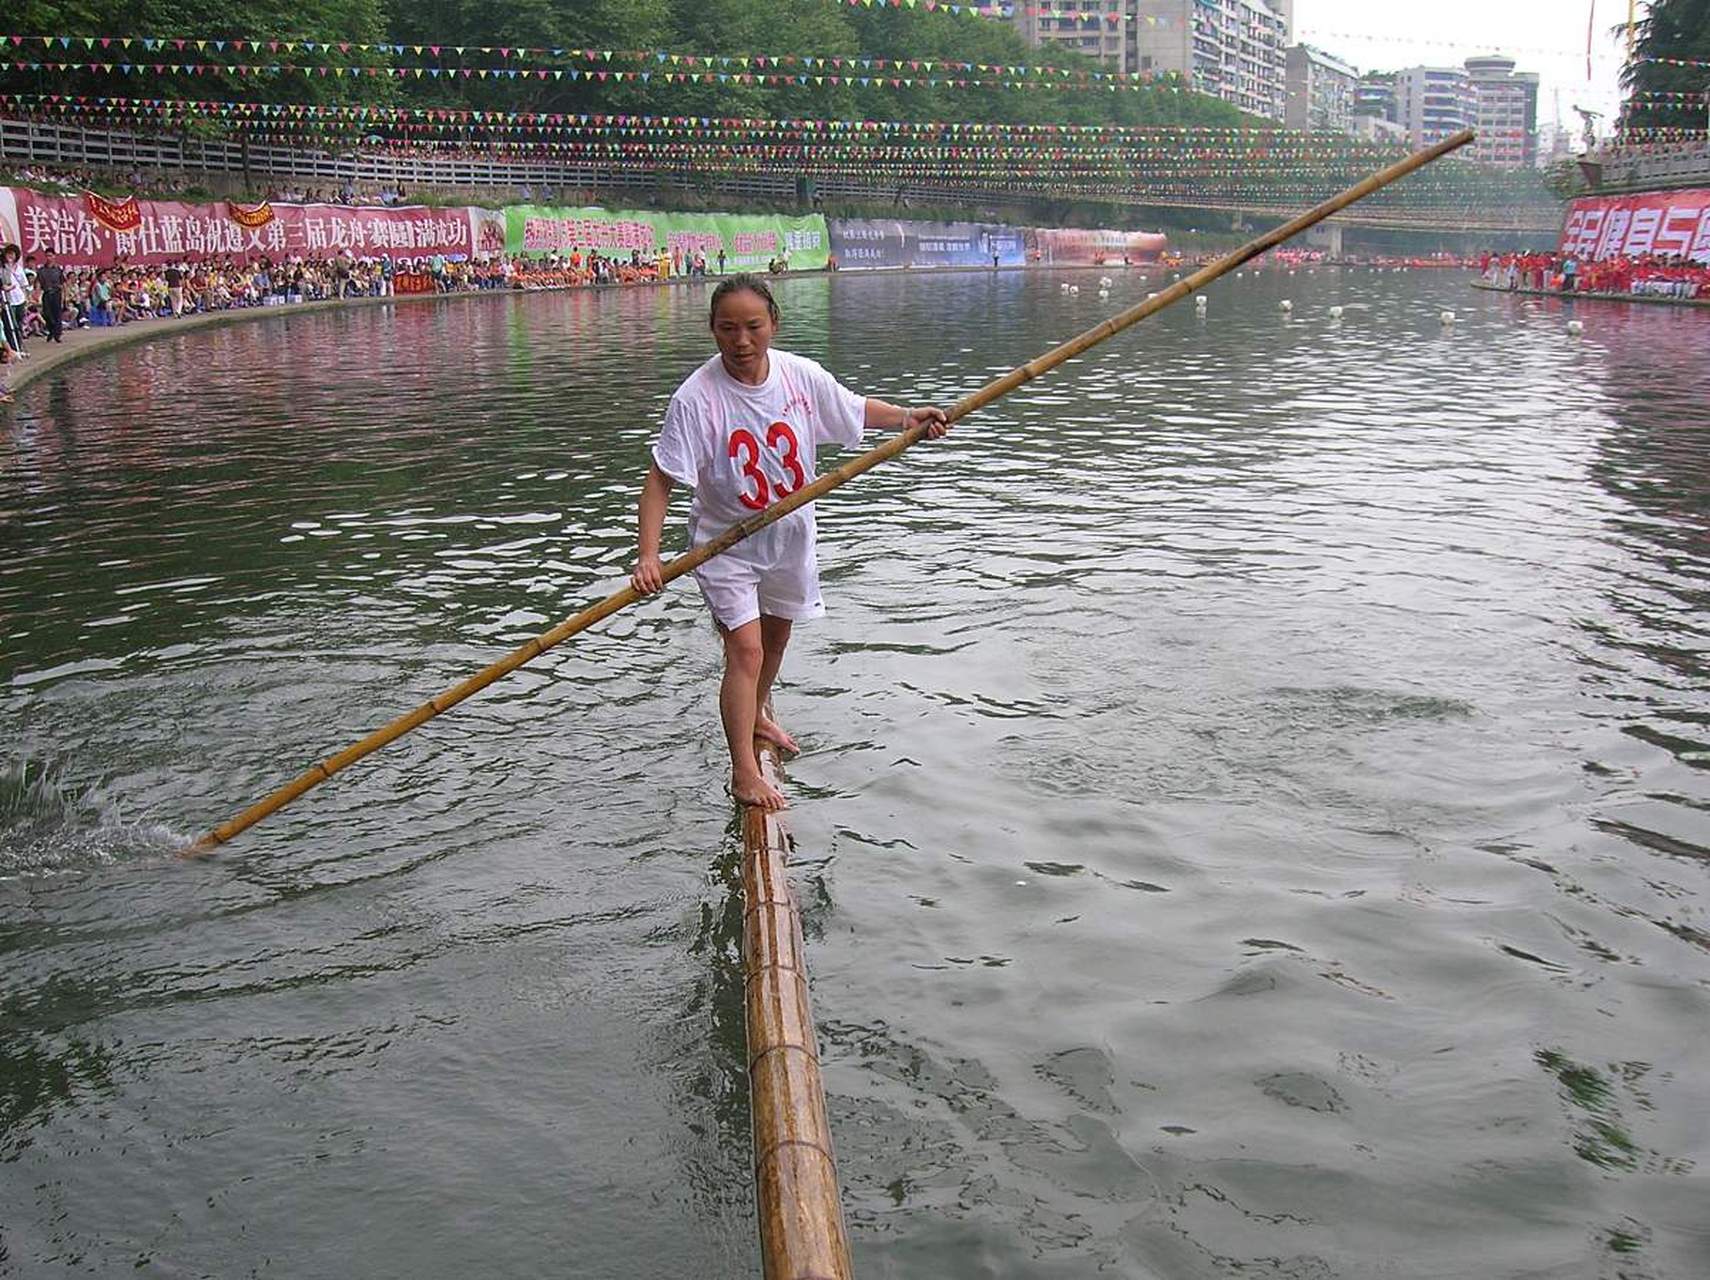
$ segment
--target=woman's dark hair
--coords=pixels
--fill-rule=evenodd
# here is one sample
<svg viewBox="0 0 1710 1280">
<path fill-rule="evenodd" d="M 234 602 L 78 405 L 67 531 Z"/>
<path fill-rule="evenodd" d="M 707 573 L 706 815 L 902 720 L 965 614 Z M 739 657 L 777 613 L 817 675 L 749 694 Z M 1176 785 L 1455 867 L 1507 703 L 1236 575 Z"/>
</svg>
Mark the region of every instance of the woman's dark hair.
<svg viewBox="0 0 1710 1280">
<path fill-rule="evenodd" d="M 715 323 L 720 304 L 727 297 L 741 291 L 752 292 L 764 301 L 773 324 L 777 326 L 781 324 L 780 311 L 766 282 L 758 276 L 748 273 L 739 273 L 723 280 L 714 290 L 710 303 L 709 326 Z"/>
<path fill-rule="evenodd" d="M 18 245 L 13 243 L 9 243 L 0 249 L 0 261 L 5 261 L 8 257 L 21 258 L 21 251 Z"/>
</svg>

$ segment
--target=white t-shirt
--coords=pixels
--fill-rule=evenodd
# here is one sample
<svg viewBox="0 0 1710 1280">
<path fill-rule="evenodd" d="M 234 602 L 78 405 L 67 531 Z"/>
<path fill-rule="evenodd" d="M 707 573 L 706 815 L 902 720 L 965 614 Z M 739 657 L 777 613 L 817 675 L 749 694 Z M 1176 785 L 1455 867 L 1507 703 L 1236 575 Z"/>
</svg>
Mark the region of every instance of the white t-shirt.
<svg viewBox="0 0 1710 1280">
<path fill-rule="evenodd" d="M 865 398 L 844 388 L 814 360 L 772 348 L 767 379 L 760 386 L 748 386 L 730 377 L 716 354 L 692 374 L 673 395 L 652 454 L 655 462 L 668 477 L 695 490 L 689 521 L 692 542 L 700 545 L 800 488 L 815 478 L 818 447 L 856 447 L 864 432 Z M 813 520 L 811 503 L 772 527 L 806 533 L 811 547 Z"/>
</svg>

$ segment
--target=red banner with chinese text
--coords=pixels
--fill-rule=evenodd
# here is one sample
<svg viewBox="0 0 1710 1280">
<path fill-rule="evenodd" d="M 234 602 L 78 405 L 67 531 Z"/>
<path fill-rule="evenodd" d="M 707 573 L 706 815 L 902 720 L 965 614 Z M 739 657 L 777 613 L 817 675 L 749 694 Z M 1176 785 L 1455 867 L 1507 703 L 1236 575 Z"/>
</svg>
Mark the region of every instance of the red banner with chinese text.
<svg viewBox="0 0 1710 1280">
<path fill-rule="evenodd" d="M 114 232 L 134 232 L 140 224 L 142 216 L 138 200 L 133 196 L 116 201 L 110 200 L 91 192 L 85 192 L 83 198 L 86 209 L 101 225 Z"/>
<path fill-rule="evenodd" d="M 253 211 L 224 203 L 199 205 L 160 201 L 106 201 L 97 196 L 59 197 L 23 188 L 0 187 L 0 243 L 18 243 L 26 256 L 51 252 L 63 266 L 161 265 L 220 257 L 284 259 L 330 257 L 344 251 L 356 257 L 426 258 L 438 255 L 456 259 L 470 254 L 475 226 L 483 212 L 465 207 L 354 207 L 324 204 L 261 206 Z M 92 201 L 100 201 L 101 216 L 92 211 Z"/>
<path fill-rule="evenodd" d="M 247 208 L 235 203 L 227 201 L 227 215 L 241 226 L 252 229 L 263 226 L 274 219 L 274 213 L 269 203 L 265 201 L 253 207 Z"/>
<path fill-rule="evenodd" d="M 1703 263 L 1710 262 L 1710 189 L 1691 189 L 1622 196 L 1588 197 L 1575 200 L 1570 207 L 1560 239 L 1560 250 L 1590 262 L 1620 257 L 1639 258 L 1651 255 L 1686 258 Z"/>
</svg>

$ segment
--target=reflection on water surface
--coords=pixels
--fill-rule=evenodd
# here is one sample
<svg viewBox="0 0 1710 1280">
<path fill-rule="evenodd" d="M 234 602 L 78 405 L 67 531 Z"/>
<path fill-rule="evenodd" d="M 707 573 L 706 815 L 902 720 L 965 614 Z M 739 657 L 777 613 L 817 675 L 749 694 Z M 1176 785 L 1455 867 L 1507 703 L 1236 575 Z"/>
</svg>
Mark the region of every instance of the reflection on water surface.
<svg viewBox="0 0 1710 1280">
<path fill-rule="evenodd" d="M 1588 334 L 1570 340 L 1556 305 L 1467 293 L 1459 277 L 1314 273 L 1224 283 L 1202 319 L 1178 307 L 821 504 L 828 620 L 801 632 L 779 701 L 807 751 L 791 770 L 811 964 L 859 1274 L 874 1276 L 1699 1276 L 1710 1270 L 1704 1182 L 1707 1035 L 1706 434 L 1702 314 L 1581 306 Z M 626 570 L 643 452 L 672 387 L 708 350 L 698 289 L 478 300 L 262 322 L 137 347 L 26 391 L 0 442 L 0 1204 L 0 1273 L 741 1275 L 754 1271 L 730 822 L 712 697 L 719 656 L 689 587 L 620 616 L 297 803 L 209 865 L 171 865 L 167 848 L 617 584 Z M 1125 276 L 1108 304 L 1013 274 L 788 282 L 785 341 L 878 395 L 950 401 L 1157 285 Z"/>
</svg>

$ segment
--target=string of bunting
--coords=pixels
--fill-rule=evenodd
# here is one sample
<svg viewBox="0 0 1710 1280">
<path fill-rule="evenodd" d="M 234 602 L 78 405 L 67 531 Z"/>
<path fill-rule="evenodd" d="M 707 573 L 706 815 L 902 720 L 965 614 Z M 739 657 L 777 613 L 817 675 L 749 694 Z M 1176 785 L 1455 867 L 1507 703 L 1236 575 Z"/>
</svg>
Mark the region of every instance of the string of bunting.
<svg viewBox="0 0 1710 1280">
<path fill-rule="evenodd" d="M 27 36 L 0 36 L 0 41 L 18 48 L 40 46 L 45 50 L 74 48 L 151 52 L 308 54 L 334 55 L 373 54 L 445 60 L 473 55 L 496 56 L 508 62 L 526 58 L 544 58 L 610 64 L 614 62 L 707 69 L 800 68 L 810 71 L 845 73 L 907 71 L 913 73 L 955 72 L 1015 78 L 1033 77 L 1088 80 L 1100 83 L 1149 83 L 1158 79 L 1180 79 L 1179 73 L 1125 72 L 1067 68 L 1043 63 L 992 63 L 943 58 L 887 58 L 864 55 L 688 54 L 663 50 L 625 50 L 535 46 L 372 43 L 277 39 L 161 37 Z"/>
<path fill-rule="evenodd" d="M 1157 181 L 1139 181 L 1127 173 L 1117 176 L 1090 169 L 1040 162 L 1022 167 L 974 163 L 847 163 L 815 162 L 805 165 L 795 158 L 740 157 L 736 158 L 685 157 L 643 147 L 625 155 L 566 143 L 545 153 L 566 164 L 622 166 L 626 171 L 680 174 L 686 161 L 694 161 L 698 173 L 797 176 L 805 172 L 817 178 L 842 178 L 887 186 L 899 182 L 939 189 L 957 183 L 976 184 L 982 188 L 1038 193 L 1042 190 L 1103 191 L 1141 202 L 1158 197 L 1284 200 L 1334 189 L 1341 175 L 1277 176 L 1260 185 L 1251 181 L 1251 169 L 1234 169 L 1227 174 L 1175 174 Z M 1483 195 L 1460 187 L 1418 188 L 1403 203 L 1413 206 L 1477 203 L 1490 208 L 1505 207 Z"/>
<path fill-rule="evenodd" d="M 1062 124 L 959 121 L 852 120 L 819 118 L 777 118 L 609 113 L 512 111 L 451 107 L 412 107 L 335 103 L 281 103 L 67 94 L 0 94 L 0 105 L 51 110 L 96 106 L 106 110 L 230 119 L 262 117 L 336 120 L 359 124 L 391 124 L 420 120 L 472 126 L 513 125 L 543 126 L 609 124 L 633 128 L 738 129 L 796 134 L 892 134 L 905 136 L 1000 135 L 1032 139 L 1071 137 L 1108 142 L 1126 137 L 1204 144 L 1213 139 L 1251 140 L 1272 145 L 1298 145 L 1301 139 L 1312 139 L 1317 146 L 1369 158 L 1398 155 L 1404 150 L 1392 144 L 1368 143 L 1330 130 L 1310 133 L 1273 126 Z"/>
<path fill-rule="evenodd" d="M 842 179 L 868 186 L 906 186 L 939 190 L 1001 191 L 1036 195 L 1056 191 L 1074 195 L 1097 193 L 1137 203 L 1177 200 L 1202 205 L 1207 201 L 1240 202 L 1255 205 L 1307 201 L 1337 187 L 1334 175 L 1311 180 L 1281 179 L 1260 185 L 1250 180 L 1221 182 L 1201 179 L 1140 183 L 1042 165 L 1024 174 L 1008 167 L 900 165 L 875 168 L 862 165 L 814 165 L 810 171 L 815 180 Z M 1393 197 L 1396 207 L 1414 210 L 1449 207 L 1498 211 L 1555 212 L 1554 207 L 1523 201 L 1495 202 L 1482 193 L 1462 188 L 1422 188 L 1404 197 Z M 799 177 L 804 170 L 793 164 L 779 165 L 755 160 L 705 166 L 696 171 L 702 175 Z M 654 156 L 636 164 L 625 161 L 624 170 L 679 175 L 682 164 Z M 614 165 L 610 157 L 554 153 L 565 164 Z"/>
<path fill-rule="evenodd" d="M 1707 129 L 1703 127 L 1661 126 L 1644 126 L 1624 125 L 1617 130 L 1618 139 L 1624 141 L 1636 140 L 1646 143 L 1666 143 L 1702 141 L 1707 135 Z"/>
<path fill-rule="evenodd" d="M 1634 63 L 1666 66 L 1680 68 L 1710 69 L 1710 59 L 1684 59 L 1671 57 L 1653 56 L 1642 56 L 1631 59 Z"/>
<path fill-rule="evenodd" d="M 1081 0 L 1081 8 L 1068 8 L 1056 5 L 960 5 L 924 0 L 839 0 L 845 7 L 875 9 L 916 9 L 932 12 L 947 12 L 954 15 L 1006 20 L 1018 15 L 1049 18 L 1059 20 L 1085 20 L 1091 16 L 1114 24 L 1121 22 L 1143 22 L 1149 25 L 1172 25 L 1168 19 L 1160 16 L 1129 12 L 1116 0 L 1105 0 L 1108 6 L 1104 11 L 1089 13 L 1086 7 L 1092 0 Z"/>
<path fill-rule="evenodd" d="M 233 75 L 243 78 L 269 78 L 290 75 L 338 79 L 533 80 L 606 83 L 727 84 L 778 86 L 845 86 L 886 88 L 979 89 L 999 88 L 1026 91 L 1097 91 L 1150 90 L 1181 91 L 1179 80 L 1114 81 L 1098 82 L 1053 79 L 960 77 L 757 71 L 644 71 L 616 69 L 484 67 L 403 67 L 372 65 L 336 65 L 195 63 L 63 62 L 17 61 L 0 62 L 0 68 L 18 72 L 93 73 L 128 75 Z"/>
<path fill-rule="evenodd" d="M 664 56 L 736 63 L 760 59 L 761 55 L 674 55 L 661 50 L 633 51 L 578 49 L 560 46 L 458 44 L 443 39 L 436 42 L 331 41 L 297 38 L 23 35 L 0 36 L 16 47 L 27 43 L 64 49 L 81 44 L 85 49 L 140 48 L 150 51 L 244 51 L 341 53 L 366 52 L 439 57 L 453 53 L 461 57 L 473 53 L 504 58 L 581 56 L 587 58 L 639 60 Z M 1154 27 L 1175 26 L 1169 17 L 1124 12 L 1113 0 L 1103 10 L 1040 5 L 969 5 L 938 3 L 934 0 L 839 0 L 848 7 L 913 9 L 957 15 L 1007 19 L 1014 15 L 1107 24 L 1138 21 Z M 1299 40 L 1478 50 L 1490 48 L 1489 42 L 1444 40 L 1303 28 L 1297 33 Z M 1497 46 L 1503 53 L 1582 58 L 1584 49 L 1504 45 Z M 1629 61 L 1683 67 L 1710 67 L 1710 60 L 1638 56 Z M 956 70 L 986 69 L 985 65 L 943 60 Z M 813 60 L 827 62 L 833 59 L 822 55 Z M 880 64 L 884 59 L 857 59 Z"/>
<path fill-rule="evenodd" d="M 1084 147 L 1062 146 L 1048 148 L 1002 145 L 943 147 L 918 146 L 792 145 L 733 139 L 693 142 L 677 139 L 643 139 L 567 133 L 557 135 L 559 151 L 629 157 L 702 158 L 756 157 L 816 164 L 847 161 L 858 164 L 987 162 L 1012 167 L 1043 161 L 1070 163 L 1139 176 L 1242 176 L 1251 173 L 1254 156 L 1218 152 L 1188 156 L 1159 151 L 1113 153 Z M 1266 173 L 1306 176 L 1343 175 L 1358 168 L 1353 162 L 1319 160 L 1309 157 L 1268 157 Z M 297 138 L 326 136 L 311 129 L 266 125 L 251 137 Z M 445 138 L 443 125 L 406 125 L 404 139 Z M 499 136 L 528 137 L 532 131 L 500 125 L 491 132 Z"/>
<path fill-rule="evenodd" d="M 484 126 L 501 141 L 484 143 L 475 153 L 546 155 L 569 162 L 621 165 L 626 169 L 679 170 L 686 164 L 700 170 L 736 172 L 811 172 L 824 175 L 903 177 L 934 183 L 962 179 L 980 182 L 1104 178 L 1131 195 L 1217 190 L 1226 195 L 1259 191 L 1273 198 L 1285 191 L 1312 191 L 1344 180 L 1348 171 L 1366 163 L 1343 154 L 1316 154 L 1306 148 L 1218 146 L 1189 150 L 1159 144 L 1115 151 L 1069 136 L 1047 145 L 974 135 L 955 145 L 920 144 L 889 134 L 839 134 L 786 143 L 762 121 L 751 138 L 738 123 L 729 136 L 709 139 L 705 129 L 674 126 L 643 128 L 613 120 L 598 126 L 566 125 L 553 143 L 530 138 L 521 146 L 505 146 L 502 139 L 536 132 L 530 127 L 503 124 Z M 306 137 L 321 139 L 324 121 L 270 116 L 253 118 L 253 137 L 301 147 Z M 398 127 L 406 137 L 392 140 L 392 148 L 419 152 L 422 141 L 461 128 L 446 120 L 412 122 Z M 1444 193 L 1461 200 L 1468 199 L 1468 184 L 1453 182 L 1452 171 L 1409 186 L 1417 200 Z M 107 112 L 102 105 L 65 103 L 73 111 Z M 1487 203 L 1501 189 L 1485 184 L 1477 189 Z M 467 140 L 453 139 L 449 151 L 470 151 Z M 1261 167 L 1266 177 L 1256 184 L 1251 176 Z"/>
<path fill-rule="evenodd" d="M 0 39 L 16 48 L 27 46 L 156 52 L 247 52 L 331 54 L 370 54 L 443 58 L 476 54 L 509 60 L 527 58 L 578 58 L 584 61 L 652 62 L 693 67 L 803 66 L 809 68 L 860 68 L 867 71 L 901 68 L 994 74 L 1076 77 L 1115 81 L 1140 81 L 1154 78 L 1147 72 L 1082 71 L 1041 64 L 978 63 L 952 59 L 891 59 L 843 55 L 680 54 L 664 50 L 618 50 L 535 45 L 461 44 L 450 42 L 327 41 L 304 38 L 285 38 L 10 34 Z M 1094 10 L 1053 6 L 969 5 L 939 3 L 934 0 L 839 0 L 849 7 L 910 9 L 1003 19 L 1015 14 L 1091 24 L 1141 21 L 1157 27 L 1174 25 L 1165 17 L 1122 12 L 1118 7 Z M 1423 40 L 1413 37 L 1302 29 L 1300 40 L 1472 49 L 1486 47 L 1480 42 Z M 1631 62 L 1686 68 L 1710 68 L 1710 60 L 1641 56 Z M 1524 46 L 1503 46 L 1508 53 L 1581 58 L 1584 51 Z"/>
<path fill-rule="evenodd" d="M 1490 41 L 1424 39 L 1414 36 L 1401 36 L 1341 31 L 1332 31 L 1311 27 L 1301 27 L 1295 33 L 1300 43 L 1317 42 L 1337 42 L 1409 47 L 1423 47 L 1491 52 L 1493 47 Z M 1502 42 L 1495 47 L 1503 54 L 1521 54 L 1538 56 L 1583 59 L 1586 52 L 1584 48 L 1556 48 L 1541 46 L 1519 46 Z"/>
</svg>

